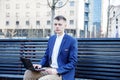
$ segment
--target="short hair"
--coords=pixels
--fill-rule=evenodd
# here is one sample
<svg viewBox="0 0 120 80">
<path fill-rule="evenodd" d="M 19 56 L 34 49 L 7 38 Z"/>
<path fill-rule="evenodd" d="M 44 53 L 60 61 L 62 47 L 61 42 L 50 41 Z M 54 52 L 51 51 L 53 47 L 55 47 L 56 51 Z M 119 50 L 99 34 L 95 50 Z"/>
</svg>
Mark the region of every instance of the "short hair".
<svg viewBox="0 0 120 80">
<path fill-rule="evenodd" d="M 58 20 L 62 20 L 67 21 L 65 17 L 61 15 L 57 16 L 53 19 L 60 21 Z"/>
</svg>

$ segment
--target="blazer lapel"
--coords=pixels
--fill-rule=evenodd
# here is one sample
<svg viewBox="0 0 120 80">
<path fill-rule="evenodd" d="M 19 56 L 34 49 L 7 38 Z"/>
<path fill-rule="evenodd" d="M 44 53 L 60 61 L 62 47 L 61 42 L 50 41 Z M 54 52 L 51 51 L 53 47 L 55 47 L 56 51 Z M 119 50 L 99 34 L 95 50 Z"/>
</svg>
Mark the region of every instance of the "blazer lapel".
<svg viewBox="0 0 120 80">
<path fill-rule="evenodd" d="M 63 47 L 66 40 L 66 34 L 65 34 L 61 43 L 61 44 L 58 55 L 59 55 Z"/>
<path fill-rule="evenodd" d="M 51 41 L 50 44 L 51 45 L 50 50 L 50 54 L 49 59 L 51 57 L 53 50 L 55 42 L 57 36 L 55 35 Z"/>
</svg>

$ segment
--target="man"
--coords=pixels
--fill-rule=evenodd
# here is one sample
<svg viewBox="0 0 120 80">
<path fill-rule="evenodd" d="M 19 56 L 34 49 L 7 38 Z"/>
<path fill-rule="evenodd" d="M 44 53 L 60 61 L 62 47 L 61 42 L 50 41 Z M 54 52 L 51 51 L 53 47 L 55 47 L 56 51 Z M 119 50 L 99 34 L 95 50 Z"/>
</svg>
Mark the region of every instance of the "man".
<svg viewBox="0 0 120 80">
<path fill-rule="evenodd" d="M 40 64 L 34 64 L 34 67 L 40 68 L 43 67 L 48 67 L 44 69 L 46 70 L 45 71 L 37 72 L 33 72 L 29 70 L 26 71 L 24 75 L 24 80 L 38 80 L 36 79 L 43 80 L 74 80 L 75 70 L 75 65 L 77 61 L 77 40 L 74 38 L 70 36 L 65 33 L 64 32 L 65 29 L 67 24 L 66 24 L 67 22 L 65 17 L 61 16 L 56 16 L 54 19 L 54 27 L 55 35 L 54 35 L 49 38 L 47 48 L 44 56 L 40 62 Z"/>
</svg>

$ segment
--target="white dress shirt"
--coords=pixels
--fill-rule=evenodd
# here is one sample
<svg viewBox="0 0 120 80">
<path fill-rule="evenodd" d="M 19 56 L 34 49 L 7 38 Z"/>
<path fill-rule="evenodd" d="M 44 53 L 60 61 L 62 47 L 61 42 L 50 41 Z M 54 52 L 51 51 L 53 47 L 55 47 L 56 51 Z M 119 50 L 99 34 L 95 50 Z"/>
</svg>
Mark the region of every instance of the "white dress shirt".
<svg viewBox="0 0 120 80">
<path fill-rule="evenodd" d="M 58 68 L 58 66 L 57 59 L 60 47 L 64 34 L 60 36 L 57 36 L 54 46 L 52 54 L 52 56 L 51 61 L 52 59 L 51 67 L 54 68 Z"/>
</svg>

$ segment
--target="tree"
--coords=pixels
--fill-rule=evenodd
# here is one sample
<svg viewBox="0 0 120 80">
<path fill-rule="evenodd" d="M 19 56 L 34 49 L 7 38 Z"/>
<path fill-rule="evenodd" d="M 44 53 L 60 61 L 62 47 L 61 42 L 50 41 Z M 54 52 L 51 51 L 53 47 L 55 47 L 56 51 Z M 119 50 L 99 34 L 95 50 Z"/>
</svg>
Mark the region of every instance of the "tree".
<svg viewBox="0 0 120 80">
<path fill-rule="evenodd" d="M 11 38 L 15 37 L 13 36 L 17 34 L 17 33 L 15 29 L 9 29 L 8 32 L 9 33 Z"/>
<path fill-rule="evenodd" d="M 54 19 L 53 21 L 55 14 L 55 9 L 57 9 L 61 8 L 65 6 L 69 0 L 47 0 L 48 5 L 51 9 L 51 35 L 55 34 L 54 33 L 54 29 L 53 27 Z M 62 3 L 64 3 L 62 5 L 58 6 L 57 4 L 61 2 Z"/>
<path fill-rule="evenodd" d="M 5 38 L 8 37 L 13 38 L 17 33 L 16 29 L 2 29 L 2 33 L 3 32 Z"/>
</svg>

